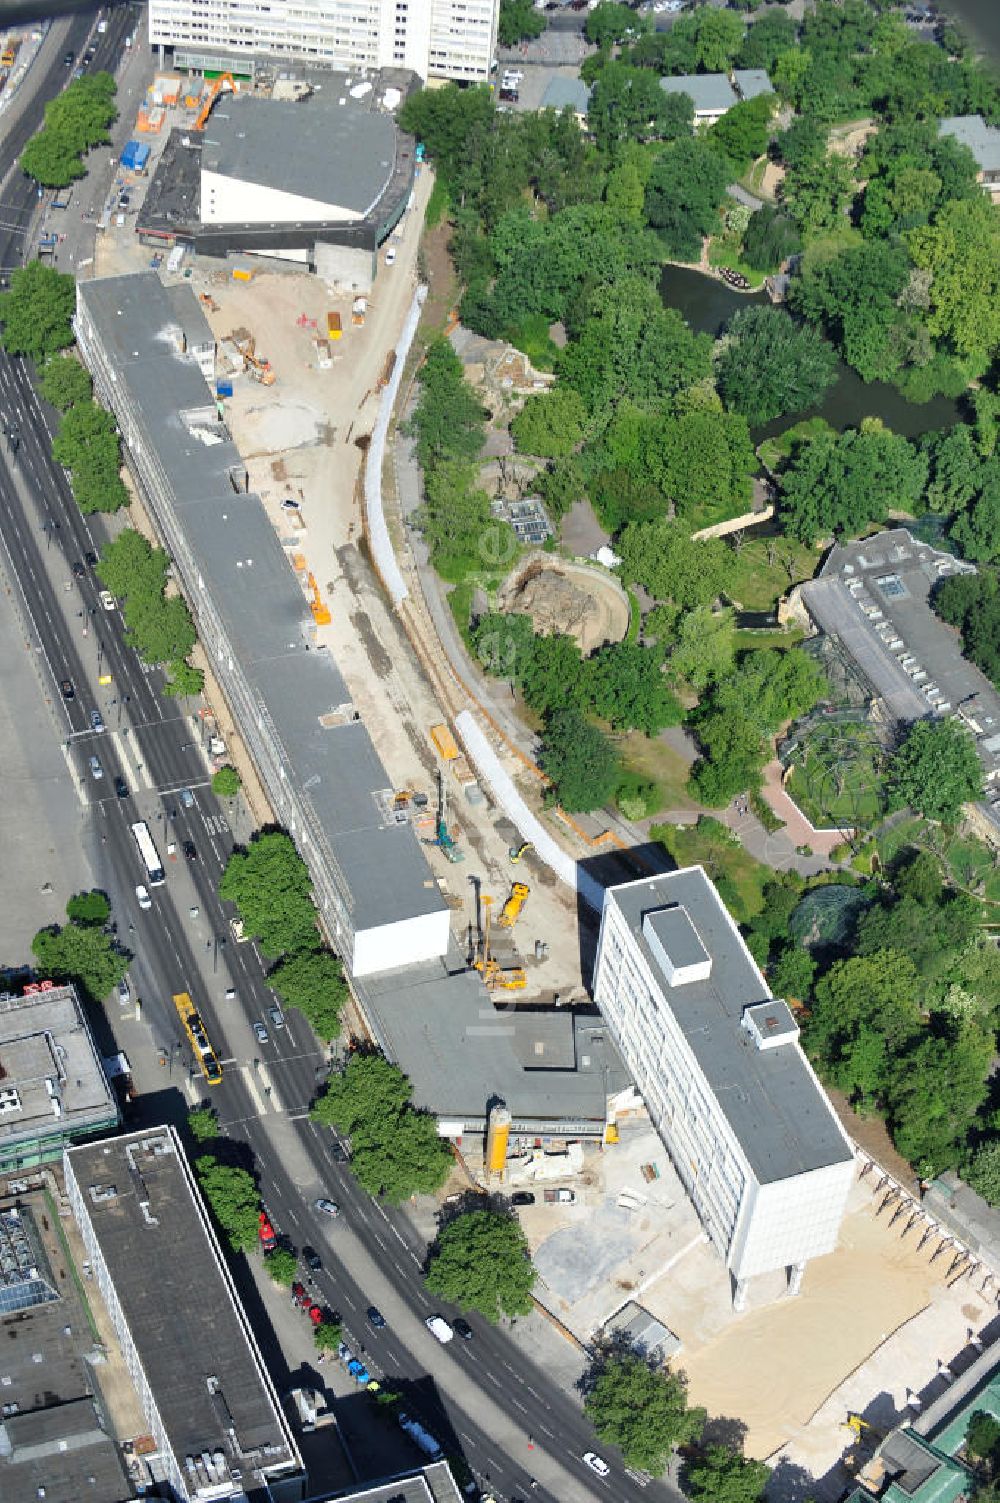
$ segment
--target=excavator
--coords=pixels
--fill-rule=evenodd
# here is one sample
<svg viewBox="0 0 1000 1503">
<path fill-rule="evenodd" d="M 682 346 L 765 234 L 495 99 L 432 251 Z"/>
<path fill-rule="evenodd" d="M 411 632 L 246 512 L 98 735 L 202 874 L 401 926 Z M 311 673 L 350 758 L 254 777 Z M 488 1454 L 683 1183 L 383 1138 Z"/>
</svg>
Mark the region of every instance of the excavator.
<svg viewBox="0 0 1000 1503">
<path fill-rule="evenodd" d="M 530 893 L 530 889 L 528 885 L 522 882 L 515 882 L 512 886 L 511 893 L 504 906 L 498 921 L 498 926 L 507 929 L 513 928 Z"/>
<path fill-rule="evenodd" d="M 481 973 L 487 989 L 519 990 L 525 988 L 527 983 L 526 973 L 522 967 L 503 968 L 493 955 L 490 947 L 491 915 L 493 899 L 490 895 L 482 895 L 481 900 L 484 915 L 482 928 L 473 961 L 473 967 Z"/>
<path fill-rule="evenodd" d="M 317 625 L 325 625 L 330 624 L 332 619 L 330 610 L 322 599 L 318 585 L 313 573 L 309 572 L 307 577 L 310 593 L 310 609 Z"/>
<path fill-rule="evenodd" d="M 268 360 L 259 357 L 256 353 L 255 338 L 252 334 L 245 343 L 237 344 L 237 348 L 243 360 L 244 370 L 262 385 L 269 386 L 275 383 L 276 375 Z"/>
<path fill-rule="evenodd" d="M 231 74 L 224 73 L 217 76 L 212 83 L 208 94 L 197 117 L 193 123 L 191 129 L 200 132 L 205 128 L 216 101 L 224 86 L 227 85 L 233 93 L 237 93 L 237 86 Z"/>
</svg>

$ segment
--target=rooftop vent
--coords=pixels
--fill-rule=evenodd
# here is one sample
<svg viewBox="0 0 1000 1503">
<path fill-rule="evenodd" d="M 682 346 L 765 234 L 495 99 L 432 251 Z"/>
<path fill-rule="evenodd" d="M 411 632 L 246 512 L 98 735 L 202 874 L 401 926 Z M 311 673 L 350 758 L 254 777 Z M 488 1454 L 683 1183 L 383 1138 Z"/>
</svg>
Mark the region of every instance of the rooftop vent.
<svg viewBox="0 0 1000 1503">
<path fill-rule="evenodd" d="M 746 1007 L 742 1016 L 742 1025 L 762 1052 L 796 1041 L 799 1034 L 799 1028 L 786 1002 L 778 998 Z"/>
<path fill-rule="evenodd" d="M 661 968 L 669 986 L 673 987 L 708 979 L 712 969 L 712 961 L 686 909 L 681 905 L 672 905 L 643 915 L 643 934 Z"/>
</svg>

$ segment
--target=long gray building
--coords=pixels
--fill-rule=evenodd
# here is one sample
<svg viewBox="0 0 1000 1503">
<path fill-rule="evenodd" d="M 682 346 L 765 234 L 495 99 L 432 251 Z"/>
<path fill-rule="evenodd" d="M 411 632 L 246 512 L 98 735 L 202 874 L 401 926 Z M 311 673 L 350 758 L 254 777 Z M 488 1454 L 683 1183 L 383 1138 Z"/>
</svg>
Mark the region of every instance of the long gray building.
<svg viewBox="0 0 1000 1503">
<path fill-rule="evenodd" d="M 215 338 L 190 288 L 165 286 L 153 272 L 78 283 L 76 337 L 98 394 L 118 419 L 128 462 L 182 583 L 199 635 L 268 794 L 275 816 L 293 836 L 308 868 L 327 931 L 355 977 L 444 956 L 448 947 L 449 913 L 412 828 L 393 821 L 390 781 L 330 652 L 317 644 L 311 613 L 259 498 L 248 490 L 247 469 L 218 410 L 209 382 L 214 372 Z"/>
</svg>

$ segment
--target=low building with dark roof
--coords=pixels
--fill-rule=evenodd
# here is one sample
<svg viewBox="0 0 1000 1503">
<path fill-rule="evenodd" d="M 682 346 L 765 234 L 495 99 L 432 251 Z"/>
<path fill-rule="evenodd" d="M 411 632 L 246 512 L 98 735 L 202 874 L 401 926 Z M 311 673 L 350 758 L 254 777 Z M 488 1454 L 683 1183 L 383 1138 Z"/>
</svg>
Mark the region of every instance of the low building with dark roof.
<svg viewBox="0 0 1000 1503">
<path fill-rule="evenodd" d="M 542 99 L 542 108 L 553 109 L 559 112 L 567 108 L 572 109 L 580 126 L 585 126 L 588 114 L 591 89 L 582 79 L 557 74 L 549 81 Z"/>
<path fill-rule="evenodd" d="M 712 74 L 678 75 L 659 78 L 660 85 L 666 94 L 686 94 L 692 99 L 694 106 L 694 120 L 696 124 L 712 125 L 740 100 L 726 73 Z"/>
<path fill-rule="evenodd" d="M 765 69 L 736 69 L 732 74 L 735 87 L 740 99 L 746 101 L 773 92 L 773 86 L 768 74 Z"/>
<path fill-rule="evenodd" d="M 119 1125 L 119 1108 L 74 988 L 43 981 L 25 988 L 24 995 L 0 994 L 0 1174 L 17 1173 L 46 1162 L 59 1161 L 66 1145 L 86 1136 L 102 1135 Z"/>
<path fill-rule="evenodd" d="M 983 188 L 995 197 L 1000 195 L 1000 128 L 988 125 L 981 115 L 944 118 L 939 125 L 939 135 L 952 137 L 971 151 L 977 163 L 977 179 Z"/>
<path fill-rule="evenodd" d="M 145 1461 L 162 1474 L 179 1503 L 220 1502 L 267 1490 L 276 1503 L 291 1503 L 305 1496 L 302 1462 L 174 1129 L 164 1127 L 67 1150 L 64 1161 L 67 1195 L 82 1236 L 97 1285 L 110 1313 L 156 1450 Z"/>
<path fill-rule="evenodd" d="M 717 891 L 700 866 L 606 889 L 593 993 L 658 1132 L 706 1230 L 735 1278 L 735 1304 L 740 1309 L 749 1277 L 788 1268 L 795 1293 L 806 1261 L 834 1250 L 854 1171 L 854 1151 L 798 1042 L 798 1027 L 786 1002 L 775 999 Z"/>
</svg>

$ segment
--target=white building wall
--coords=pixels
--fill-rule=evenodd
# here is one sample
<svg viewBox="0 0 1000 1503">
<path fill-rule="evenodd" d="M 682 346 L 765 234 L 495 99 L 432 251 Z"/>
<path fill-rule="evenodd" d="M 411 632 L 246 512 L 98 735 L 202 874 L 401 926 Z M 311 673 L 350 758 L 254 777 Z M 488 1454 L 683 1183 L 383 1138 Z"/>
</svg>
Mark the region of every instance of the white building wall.
<svg viewBox="0 0 1000 1503">
<path fill-rule="evenodd" d="M 205 223 L 247 223 L 349 221 L 361 219 L 364 214 L 278 189 L 252 183 L 204 169 L 201 175 L 201 215 Z"/>
<path fill-rule="evenodd" d="M 739 1280 L 804 1262 L 834 1251 L 854 1174 L 854 1163 L 852 1159 L 766 1185 L 753 1184 L 730 1254 L 729 1267 Z"/>
<path fill-rule="evenodd" d="M 442 911 L 389 924 L 354 932 L 352 975 L 363 976 L 438 957 L 446 952 L 449 938 L 449 910 Z"/>
</svg>

